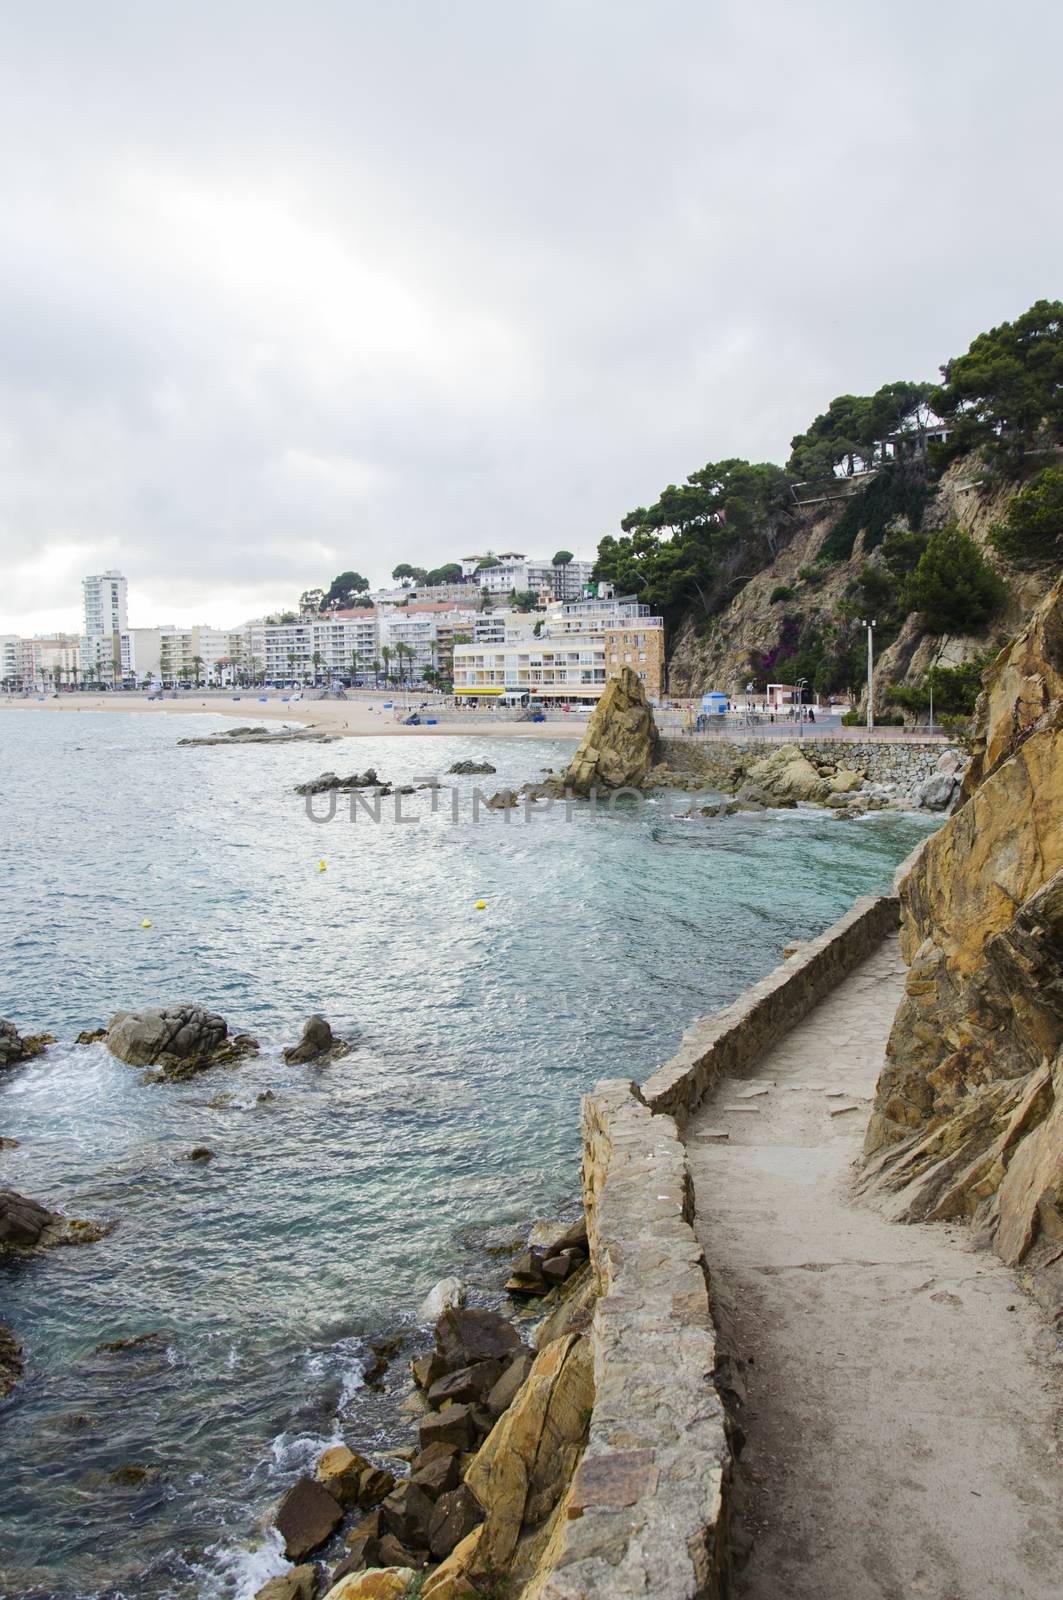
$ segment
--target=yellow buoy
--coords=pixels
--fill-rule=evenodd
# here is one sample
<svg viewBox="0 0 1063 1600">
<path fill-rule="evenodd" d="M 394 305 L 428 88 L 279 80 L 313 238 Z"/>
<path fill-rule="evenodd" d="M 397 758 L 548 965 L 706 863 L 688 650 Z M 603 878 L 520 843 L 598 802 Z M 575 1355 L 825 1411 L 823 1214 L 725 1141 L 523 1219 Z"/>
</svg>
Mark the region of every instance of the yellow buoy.
<svg viewBox="0 0 1063 1600">
<path fill-rule="evenodd" d="M 482 900 L 476 901 L 476 907 L 474 908 L 481 910 L 486 908 L 485 902 Z"/>
<path fill-rule="evenodd" d="M 319 860 L 319 871 L 323 872 L 327 869 L 325 860 L 321 859 L 323 860 Z"/>
<path fill-rule="evenodd" d="M 145 929 L 149 929 L 152 925 L 149 920 L 145 919 L 142 923 L 142 927 Z"/>
</svg>

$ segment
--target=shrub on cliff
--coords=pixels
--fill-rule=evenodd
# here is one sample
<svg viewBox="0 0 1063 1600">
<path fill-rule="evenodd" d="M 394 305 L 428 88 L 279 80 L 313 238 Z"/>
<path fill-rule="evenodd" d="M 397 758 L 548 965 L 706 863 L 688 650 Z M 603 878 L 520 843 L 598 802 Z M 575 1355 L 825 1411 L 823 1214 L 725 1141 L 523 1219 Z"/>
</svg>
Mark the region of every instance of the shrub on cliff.
<svg viewBox="0 0 1063 1600">
<path fill-rule="evenodd" d="M 1009 560 L 1017 564 L 1038 566 L 1043 563 L 1063 558 L 1063 467 L 1048 467 L 1039 472 L 1022 491 L 1011 499 L 1004 521 L 995 526 L 990 535 L 996 549 Z"/>
<path fill-rule="evenodd" d="M 907 592 L 911 609 L 921 614 L 926 628 L 931 634 L 970 634 L 982 628 L 999 610 L 1005 598 L 1006 588 L 999 574 L 970 537 L 953 522 L 931 536 L 910 580 Z"/>
</svg>

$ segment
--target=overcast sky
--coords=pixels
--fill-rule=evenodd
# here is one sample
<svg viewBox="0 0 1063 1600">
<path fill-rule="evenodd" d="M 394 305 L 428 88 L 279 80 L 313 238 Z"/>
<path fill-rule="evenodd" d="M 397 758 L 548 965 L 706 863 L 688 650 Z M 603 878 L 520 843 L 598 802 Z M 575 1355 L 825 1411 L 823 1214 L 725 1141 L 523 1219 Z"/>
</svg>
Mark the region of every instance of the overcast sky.
<svg viewBox="0 0 1063 1600">
<path fill-rule="evenodd" d="M 132 622 L 237 622 L 283 605 L 349 566 L 379 582 L 400 559 L 426 565 L 488 548 L 588 555 L 625 512 L 712 458 L 786 459 L 789 440 L 836 394 L 929 375 L 980 331 L 1062 291 L 1063 220 L 1059 192 L 1063 10 L 1050 2 L 817 5 L 657 1 L 366 0 L 168 4 L 0 0 L 0 631 L 79 626 L 80 575 L 118 565 L 130 578 Z"/>
</svg>

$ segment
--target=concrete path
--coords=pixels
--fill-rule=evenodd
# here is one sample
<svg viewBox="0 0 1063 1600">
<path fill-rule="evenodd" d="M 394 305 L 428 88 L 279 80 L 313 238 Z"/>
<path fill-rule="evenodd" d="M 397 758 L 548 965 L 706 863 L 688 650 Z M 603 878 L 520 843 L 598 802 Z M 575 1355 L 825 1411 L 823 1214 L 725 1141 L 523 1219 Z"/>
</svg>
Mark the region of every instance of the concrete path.
<svg viewBox="0 0 1063 1600">
<path fill-rule="evenodd" d="M 1037 1309 L 996 1256 L 974 1249 L 964 1225 L 893 1225 L 850 1196 L 851 1177 L 904 970 L 892 940 L 758 1063 L 751 1076 L 723 1081 L 686 1130 L 701 1241 L 747 1389 L 737 1507 L 753 1547 L 735 1582 L 735 1600 L 1057 1600 L 1063 1595 L 1063 1458 L 1058 1447 L 1062 1377 L 1054 1342 Z"/>
</svg>

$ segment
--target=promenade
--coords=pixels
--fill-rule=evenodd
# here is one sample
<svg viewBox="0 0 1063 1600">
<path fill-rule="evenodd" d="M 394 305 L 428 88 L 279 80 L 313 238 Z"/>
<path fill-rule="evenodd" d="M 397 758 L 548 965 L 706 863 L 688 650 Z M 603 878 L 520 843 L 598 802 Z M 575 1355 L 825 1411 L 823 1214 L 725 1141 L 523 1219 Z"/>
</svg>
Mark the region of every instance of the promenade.
<svg viewBox="0 0 1063 1600">
<path fill-rule="evenodd" d="M 976 1250 L 966 1223 L 906 1226 L 885 1221 L 850 1188 L 870 1103 L 905 971 L 892 937 L 743 1076 L 721 1079 L 683 1131 L 697 1201 L 695 1225 L 709 1268 L 711 1294 L 746 1397 L 736 1414 L 745 1435 L 732 1507 L 750 1552 L 736 1574 L 732 1600 L 1005 1600 L 1056 1600 L 1063 1591 L 1063 1548 L 1058 1537 L 1063 1477 L 1058 1431 L 1062 1390 L 1052 1335 L 1013 1275 L 992 1253 Z"/>
</svg>

